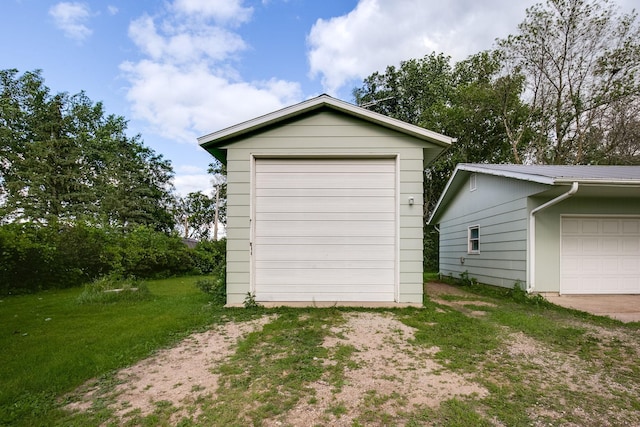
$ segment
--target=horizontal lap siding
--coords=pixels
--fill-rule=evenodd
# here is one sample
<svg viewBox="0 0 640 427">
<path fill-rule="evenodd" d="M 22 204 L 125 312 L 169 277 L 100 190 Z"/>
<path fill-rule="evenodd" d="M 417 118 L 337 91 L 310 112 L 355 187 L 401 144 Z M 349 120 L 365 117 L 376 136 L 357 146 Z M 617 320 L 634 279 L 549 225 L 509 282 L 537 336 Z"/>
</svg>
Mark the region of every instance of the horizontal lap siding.
<svg viewBox="0 0 640 427">
<path fill-rule="evenodd" d="M 340 114 L 326 112 L 284 125 L 236 142 L 228 146 L 227 165 L 229 179 L 228 196 L 228 225 L 230 232 L 228 243 L 234 271 L 227 276 L 229 303 L 242 303 L 246 294 L 250 289 L 246 278 L 250 271 L 249 237 L 250 223 L 250 196 L 251 156 L 284 156 L 332 158 L 338 156 L 398 156 L 400 165 L 399 178 L 399 227 L 400 239 L 398 252 L 401 262 L 405 257 L 408 261 L 399 263 L 399 302 L 422 302 L 422 192 L 424 143 L 408 136 Z M 409 206 L 407 199 L 414 196 L 414 205 Z M 432 147 L 432 155 L 441 150 L 436 147 Z"/>
<path fill-rule="evenodd" d="M 450 203 L 440 222 L 440 273 L 458 278 L 464 271 L 479 282 L 511 288 L 516 282 L 526 283 L 526 273 L 528 213 L 527 206 L 528 195 L 543 188 L 536 184 L 477 174 L 477 187 L 476 191 L 470 191 L 467 183 L 461 187 L 458 194 Z M 468 226 L 480 226 L 480 254 L 468 254 Z"/>
<path fill-rule="evenodd" d="M 227 192 L 227 204 L 228 208 L 226 229 L 227 247 L 227 303 L 232 304 L 242 303 L 249 289 L 250 278 L 250 254 L 249 250 L 250 230 L 249 226 L 250 220 L 250 174 L 248 170 L 235 170 L 235 165 L 228 165 Z"/>
</svg>

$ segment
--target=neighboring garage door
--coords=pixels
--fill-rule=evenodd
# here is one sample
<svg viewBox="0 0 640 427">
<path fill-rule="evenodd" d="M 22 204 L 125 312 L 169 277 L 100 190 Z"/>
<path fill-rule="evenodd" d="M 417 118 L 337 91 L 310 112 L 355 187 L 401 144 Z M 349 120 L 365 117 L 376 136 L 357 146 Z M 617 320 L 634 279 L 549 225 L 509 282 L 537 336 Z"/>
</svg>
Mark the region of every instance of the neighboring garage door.
<svg viewBox="0 0 640 427">
<path fill-rule="evenodd" d="M 640 294 L 640 218 L 622 217 L 618 218 L 606 217 L 563 217 L 562 224 L 561 284 L 560 292 L 564 294 Z"/>
<path fill-rule="evenodd" d="M 260 301 L 394 301 L 396 269 L 396 218 L 395 203 L 396 159 L 255 159 L 255 172 L 254 276 L 256 297 Z"/>
</svg>

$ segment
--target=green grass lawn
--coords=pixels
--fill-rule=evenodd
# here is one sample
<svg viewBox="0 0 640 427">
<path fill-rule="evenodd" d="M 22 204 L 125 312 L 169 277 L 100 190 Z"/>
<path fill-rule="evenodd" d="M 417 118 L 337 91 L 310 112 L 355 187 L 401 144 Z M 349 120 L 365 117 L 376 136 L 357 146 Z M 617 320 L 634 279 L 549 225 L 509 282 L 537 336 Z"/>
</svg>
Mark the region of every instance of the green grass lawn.
<svg viewBox="0 0 640 427">
<path fill-rule="evenodd" d="M 43 292 L 35 295 L 6 297 L 0 300 L 0 425 L 34 426 L 67 425 L 121 425 L 108 409 L 95 408 L 89 413 L 71 414 L 60 409 L 65 397 L 90 379 L 96 379 L 107 388 L 112 387 L 115 372 L 192 333 L 229 320 L 245 320 L 270 314 L 269 323 L 238 342 L 233 354 L 215 370 L 221 376 L 216 396 L 203 397 L 200 416 L 181 420 L 181 426 L 202 425 L 261 425 L 263 419 L 279 419 L 301 402 L 318 403 L 309 385 L 324 381 L 336 393 L 346 385 L 345 371 L 357 368 L 356 349 L 347 343 L 329 350 L 321 344 L 350 313 L 369 311 L 388 314 L 416 330 L 410 343 L 414 349 L 437 349 L 431 357 L 446 371 L 463 374 L 488 390 L 486 397 L 449 398 L 436 407 L 407 407 L 393 417 L 376 406 L 359 414 L 352 425 L 530 425 L 544 421 L 545 425 L 601 425 L 603 413 L 612 418 L 610 425 L 637 425 L 640 421 L 640 369 L 636 361 L 640 350 L 640 326 L 578 313 L 490 287 L 464 286 L 474 294 L 463 296 L 450 295 L 437 303 L 425 297 L 425 308 L 389 309 L 312 308 L 300 309 L 224 309 L 211 303 L 211 297 L 195 287 L 198 276 L 148 282 L 151 299 L 104 304 L 78 304 L 82 289 Z M 171 425 L 172 403 L 161 401 L 155 414 L 132 416 L 125 425 Z M 348 410 L 339 400 L 325 410 L 318 425 L 329 425 Z M 537 351 L 511 356 L 510 349 L 517 339 L 536 344 Z M 402 406 L 402 396 L 376 396 L 374 389 L 370 399 L 396 399 Z M 535 413 L 544 409 L 555 414 Z M 571 373 L 572 366 L 582 367 Z"/>
<path fill-rule="evenodd" d="M 2 297 L 0 306 L 0 424 L 13 425 L 48 425 L 55 417 L 55 399 L 72 390 L 89 379 L 102 376 L 142 358 L 159 348 L 169 345 L 193 331 L 205 328 L 213 322 L 223 309 L 210 306 L 209 297 L 197 289 L 194 284 L 198 277 L 187 277 L 148 282 L 152 297 L 149 301 L 105 304 L 78 304 L 77 298 L 83 289 L 70 289 L 44 292 L 33 295 Z"/>
</svg>

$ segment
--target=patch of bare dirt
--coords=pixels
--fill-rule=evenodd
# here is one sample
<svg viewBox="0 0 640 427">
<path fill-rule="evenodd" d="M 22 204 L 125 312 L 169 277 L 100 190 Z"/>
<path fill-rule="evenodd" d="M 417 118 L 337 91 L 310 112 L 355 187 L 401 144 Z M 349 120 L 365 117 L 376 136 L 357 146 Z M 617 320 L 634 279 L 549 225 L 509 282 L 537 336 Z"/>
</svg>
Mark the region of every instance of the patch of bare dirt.
<svg viewBox="0 0 640 427">
<path fill-rule="evenodd" d="M 310 385 L 315 391 L 315 401 L 303 400 L 283 418 L 265 421 L 265 425 L 312 425 L 321 419 L 335 426 L 349 425 L 366 411 L 385 412 L 392 416 L 400 412 L 409 412 L 420 406 L 437 407 L 442 401 L 452 397 L 470 395 L 485 396 L 487 391 L 467 378 L 446 370 L 432 359 L 438 348 L 420 349 L 410 344 L 415 330 L 395 319 L 392 313 L 346 313 L 344 325 L 333 329 L 323 345 L 331 352 L 342 345 L 352 346 L 355 351 L 350 360 L 350 368 L 346 368 L 344 384 L 338 389 L 325 379 Z M 153 413 L 159 402 L 168 402 L 176 411 L 171 418 L 176 421 L 184 417 L 197 418 L 199 412 L 197 401 L 203 398 L 215 400 L 219 377 L 211 371 L 231 355 L 238 340 L 270 321 L 268 316 L 258 320 L 242 323 L 228 323 L 206 332 L 192 335 L 173 348 L 161 351 L 156 355 L 118 373 L 117 377 L 118 385 L 103 395 L 97 387 L 89 387 L 79 401 L 69 404 L 66 409 L 78 411 L 90 410 L 93 400 L 99 397 L 106 400 L 122 422 L 135 415 L 143 416 Z M 331 415 L 331 407 L 343 407 L 339 415 Z M 335 363 L 330 356 L 324 363 L 329 364 Z"/>
<path fill-rule="evenodd" d="M 418 349 L 408 342 L 414 337 L 414 329 L 395 319 L 392 314 L 368 313 L 346 314 L 346 324 L 332 330 L 333 334 L 323 344 L 330 350 L 342 345 L 352 346 L 357 350 L 351 360 L 355 361 L 357 368 L 345 371 L 345 384 L 338 390 L 323 380 L 314 384 L 316 403 L 302 402 L 286 415 L 284 419 L 273 420 L 265 424 L 274 426 L 285 425 L 303 426 L 312 425 L 321 420 L 333 426 L 351 426 L 355 419 L 365 417 L 367 411 L 373 411 L 377 414 L 386 413 L 392 417 L 399 412 L 410 412 L 421 406 L 437 407 L 441 402 L 455 396 L 475 395 L 481 397 L 487 395 L 487 390 L 465 377 L 446 370 L 432 359 L 438 348 Z M 331 415 L 331 408 L 342 407 L 339 415 Z"/>
<path fill-rule="evenodd" d="M 260 328 L 274 318 L 266 316 L 259 319 L 242 323 L 229 322 L 202 333 L 193 334 L 173 348 L 162 350 L 155 355 L 119 372 L 116 379 L 119 384 L 103 396 L 98 385 L 89 386 L 80 400 L 69 404 L 66 408 L 75 411 L 86 411 L 90 409 L 95 398 L 100 397 L 111 403 L 108 405 L 115 410 L 115 414 L 121 419 L 133 414 L 144 416 L 154 412 L 158 402 L 169 402 L 177 410 L 173 417 L 179 419 L 194 410 L 194 402 L 205 396 L 213 396 L 218 386 L 218 375 L 212 372 L 212 368 L 232 354 L 236 343 L 240 338 Z M 197 406 L 192 414 L 197 416 Z"/>
<path fill-rule="evenodd" d="M 473 295 L 463 290 L 458 287 L 438 282 L 430 282 L 426 284 L 425 289 L 426 293 L 431 297 L 439 297 L 443 295 L 468 296 Z"/>
</svg>

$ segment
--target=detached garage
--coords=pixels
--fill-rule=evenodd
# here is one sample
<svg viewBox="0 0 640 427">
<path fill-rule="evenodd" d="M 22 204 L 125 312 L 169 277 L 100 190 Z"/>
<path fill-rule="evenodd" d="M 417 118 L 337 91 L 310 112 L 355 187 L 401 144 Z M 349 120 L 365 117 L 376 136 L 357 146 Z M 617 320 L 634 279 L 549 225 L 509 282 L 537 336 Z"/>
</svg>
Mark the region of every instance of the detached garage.
<svg viewBox="0 0 640 427">
<path fill-rule="evenodd" d="M 569 166 L 461 164 L 454 171 L 429 222 L 438 225 L 440 232 L 440 273 L 457 277 L 464 272 L 483 283 L 506 287 L 519 283 L 530 292 L 561 294 L 640 294 L 640 166 Z"/>
<path fill-rule="evenodd" d="M 284 303 L 300 302 L 363 303 L 422 303 L 423 197 L 424 168 L 452 142 L 451 138 L 393 119 L 327 96 L 327 94 L 200 138 L 200 144 L 228 167 L 227 236 L 227 305 L 240 305 L 251 292 L 259 302 Z"/>
</svg>

